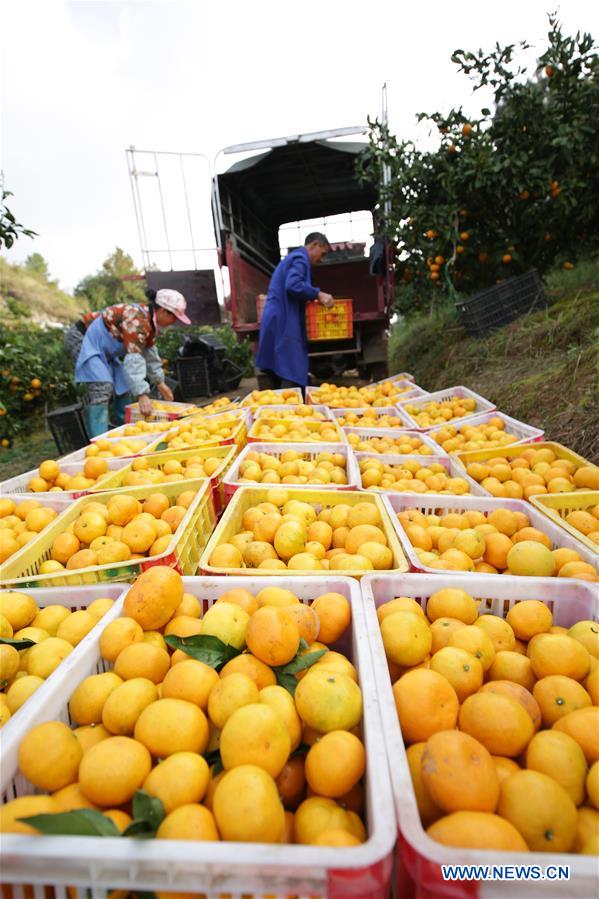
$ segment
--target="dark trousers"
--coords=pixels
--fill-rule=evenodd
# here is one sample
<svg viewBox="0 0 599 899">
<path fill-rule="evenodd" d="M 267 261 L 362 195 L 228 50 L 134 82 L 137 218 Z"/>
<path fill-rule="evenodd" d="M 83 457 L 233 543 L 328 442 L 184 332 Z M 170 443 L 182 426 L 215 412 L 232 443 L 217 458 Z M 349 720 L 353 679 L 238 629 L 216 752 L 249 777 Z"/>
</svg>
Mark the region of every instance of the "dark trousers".
<svg viewBox="0 0 599 899">
<path fill-rule="evenodd" d="M 303 385 L 297 383 L 290 380 L 280 378 L 280 377 L 271 371 L 266 371 L 265 374 L 269 377 L 271 389 L 280 389 L 298 387 L 301 389 L 303 394 L 304 389 Z"/>
</svg>

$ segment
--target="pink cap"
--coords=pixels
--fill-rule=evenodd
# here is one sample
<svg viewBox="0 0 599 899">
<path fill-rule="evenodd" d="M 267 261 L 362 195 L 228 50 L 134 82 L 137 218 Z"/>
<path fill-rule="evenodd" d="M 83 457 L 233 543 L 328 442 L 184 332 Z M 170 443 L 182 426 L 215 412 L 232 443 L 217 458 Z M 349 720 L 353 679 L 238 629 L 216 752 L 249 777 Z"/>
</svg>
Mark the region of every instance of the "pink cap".
<svg viewBox="0 0 599 899">
<path fill-rule="evenodd" d="M 191 324 L 191 321 L 185 313 L 186 307 L 186 300 L 180 292 L 172 289 L 161 289 L 157 291 L 155 302 L 158 305 L 172 313 L 178 320 L 187 325 Z"/>
</svg>

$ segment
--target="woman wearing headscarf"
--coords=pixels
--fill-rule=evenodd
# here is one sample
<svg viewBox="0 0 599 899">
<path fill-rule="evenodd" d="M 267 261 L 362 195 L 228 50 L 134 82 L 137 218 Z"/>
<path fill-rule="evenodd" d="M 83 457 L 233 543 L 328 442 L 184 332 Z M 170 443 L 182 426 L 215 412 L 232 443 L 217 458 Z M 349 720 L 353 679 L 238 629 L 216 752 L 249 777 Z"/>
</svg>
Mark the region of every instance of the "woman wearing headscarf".
<svg viewBox="0 0 599 899">
<path fill-rule="evenodd" d="M 75 381 L 87 385 L 86 424 L 90 438 L 109 430 L 109 402 L 114 395 L 117 419 L 124 420 L 124 407 L 130 396 L 138 402 L 142 416 L 151 415 L 152 407 L 149 395 L 151 387 L 156 387 L 164 400 L 173 401 L 173 394 L 165 382 L 161 360 L 155 345 L 157 332 L 178 322 L 191 324 L 186 312 L 186 301 L 180 292 L 169 289 L 147 291 L 148 305 L 118 304 L 99 311 L 85 314 L 65 335 L 65 345 L 70 355 L 76 356 Z"/>
</svg>

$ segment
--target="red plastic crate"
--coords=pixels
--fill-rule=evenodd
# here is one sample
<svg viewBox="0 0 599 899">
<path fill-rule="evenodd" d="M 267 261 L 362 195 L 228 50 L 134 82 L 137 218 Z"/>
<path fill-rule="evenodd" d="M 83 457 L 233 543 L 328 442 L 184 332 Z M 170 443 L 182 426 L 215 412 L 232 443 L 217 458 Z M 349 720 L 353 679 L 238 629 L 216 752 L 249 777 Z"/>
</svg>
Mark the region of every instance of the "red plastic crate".
<svg viewBox="0 0 599 899">
<path fill-rule="evenodd" d="M 309 340 L 347 339 L 353 337 L 353 301 L 349 299 L 336 300 L 331 307 L 327 308 L 316 302 L 306 304 L 306 322 L 307 336 Z"/>
</svg>

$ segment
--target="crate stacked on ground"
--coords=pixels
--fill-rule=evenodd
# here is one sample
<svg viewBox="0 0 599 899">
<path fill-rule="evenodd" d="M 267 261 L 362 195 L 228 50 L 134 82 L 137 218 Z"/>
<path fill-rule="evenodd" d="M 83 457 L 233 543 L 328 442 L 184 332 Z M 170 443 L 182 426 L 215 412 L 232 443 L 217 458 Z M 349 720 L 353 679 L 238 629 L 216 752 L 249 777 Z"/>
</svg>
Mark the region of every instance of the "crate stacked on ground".
<svg viewBox="0 0 599 899">
<path fill-rule="evenodd" d="M 245 408 L 208 415 L 203 415 L 199 413 L 187 417 L 177 424 L 176 428 L 168 434 L 158 448 L 172 450 L 186 449 L 192 446 L 211 446 L 236 444 L 240 448 L 245 445 L 251 418 L 250 411 Z"/>
<path fill-rule="evenodd" d="M 190 479 L 210 478 L 213 502 L 218 516 L 224 507 L 224 496 L 223 480 L 237 453 L 238 447 L 234 444 L 222 445 L 193 447 L 185 450 L 166 450 L 141 456 L 133 461 L 130 469 L 120 475 L 118 481 L 114 478 L 109 488 L 114 492 L 127 492 L 132 488 L 152 484 L 158 490 L 166 483 L 180 483 L 182 491 Z"/>
<path fill-rule="evenodd" d="M 3 833 L 3 882 L 43 888 L 49 882 L 59 890 L 74 882 L 104 899 L 115 889 L 223 894 L 239 899 L 251 892 L 256 895 L 281 895 L 342 896 L 351 899 L 386 899 L 389 893 L 396 829 L 383 738 L 360 595 L 355 582 L 337 575 L 294 581 L 284 578 L 254 578 L 251 593 L 274 587 L 290 591 L 303 605 L 332 592 L 351 607 L 351 619 L 338 638 L 330 639 L 331 650 L 345 657 L 345 666 L 351 665 L 361 694 L 361 739 L 366 754 L 363 784 L 365 825 L 360 824 L 361 837 L 354 837 L 351 854 L 336 846 L 278 843 L 271 837 L 271 843 L 234 842 L 212 839 L 196 842 L 191 854 L 187 843 L 171 839 L 142 840 L 104 836 L 100 839 Z M 107 664 L 101 656 L 99 635 L 93 637 L 70 670 L 37 710 L 36 725 L 52 722 L 74 723 L 68 700 L 85 678 L 106 671 Z M 4 800 L 32 794 L 35 790 L 19 769 L 19 749 L 33 728 L 22 726 L 4 746 L 2 780 Z M 219 597 L 231 590 L 248 589 L 246 579 L 183 578 L 182 591 L 201 605 L 205 622 Z M 351 818 L 335 801 L 326 800 L 336 811 L 337 826 L 357 827 L 356 817 Z M 265 833 L 269 823 L 260 815 L 260 832 Z M 106 772 L 105 789 L 111 788 L 111 772 Z M 239 825 L 249 827 L 245 815 L 240 816 Z M 109 801 L 104 792 L 100 804 L 104 809 Z M 112 622 L 117 621 L 117 610 L 112 610 Z M 358 692 L 353 678 L 352 697 Z M 268 767 L 262 759 L 253 764 Z M 211 805 L 216 818 L 220 813 Z"/>
<path fill-rule="evenodd" d="M 56 409 L 46 413 L 46 422 L 50 430 L 59 453 L 66 454 L 85 446 L 89 439 L 85 422 L 84 410 L 81 402 Z"/>
<path fill-rule="evenodd" d="M 239 488 L 228 505 L 201 558 L 200 568 L 205 574 L 233 575 L 276 574 L 285 569 L 294 576 L 319 575 L 330 568 L 337 574 L 359 577 L 366 571 L 378 568 L 385 570 L 407 570 L 407 563 L 381 497 L 359 492 L 300 488 L 289 492 L 281 485 Z M 299 521 L 282 520 L 293 509 L 307 522 L 303 527 Z"/>
<path fill-rule="evenodd" d="M 147 418 L 141 414 L 138 403 L 134 403 L 126 406 L 125 415 L 125 423 L 134 423 L 143 419 L 151 421 L 174 421 L 185 415 L 193 412 L 196 407 L 191 403 L 168 402 L 152 400 L 152 414 Z"/>
<path fill-rule="evenodd" d="M 108 614 L 124 593 L 124 585 L 103 584 L 89 586 L 31 589 L 24 593 L 7 593 L 0 590 L 0 607 L 5 620 L 11 625 L 12 638 L 19 641 L 30 639 L 33 645 L 28 648 L 4 650 L 17 654 L 20 674 L 6 679 L 0 691 L 0 718 L 2 722 L 2 741 L 6 741 L 17 726 L 23 730 L 35 724 L 40 707 L 44 706 L 48 696 L 52 694 L 56 679 L 69 671 L 73 661 L 72 655 L 75 648 L 81 651 L 101 632 L 110 618 Z M 41 646 L 31 653 L 34 646 Z M 34 695 L 36 702 L 29 702 Z"/>
<path fill-rule="evenodd" d="M 595 582 L 599 580 L 596 554 L 590 550 L 533 506 L 521 500 L 478 496 L 414 495 L 388 493 L 382 498 L 412 570 L 430 573 L 464 571 L 474 574 L 514 574 L 522 576 L 573 577 Z"/>
<path fill-rule="evenodd" d="M 432 455 L 379 453 L 373 456 L 372 452 L 353 451 L 359 472 L 359 489 L 380 493 L 395 492 L 421 495 L 429 493 L 463 495 L 483 495 L 483 491 L 477 483 L 465 473 L 463 469 L 447 456 Z"/>
<path fill-rule="evenodd" d="M 141 435 L 134 437 L 125 437 L 119 436 L 115 437 L 99 438 L 85 446 L 61 458 L 58 462 L 81 462 L 93 456 L 99 458 L 133 458 L 143 454 L 152 452 L 155 448 L 164 438 L 166 430 L 152 435 Z"/>
<path fill-rule="evenodd" d="M 436 442 L 445 452 L 452 453 L 465 452 L 542 441 L 544 435 L 544 431 L 521 422 L 497 410 L 468 418 L 464 424 L 450 423 L 427 431 L 427 436 Z"/>
<path fill-rule="evenodd" d="M 428 436 L 425 432 L 412 430 L 405 428 L 378 428 L 356 427 L 344 427 L 343 432 L 349 445 L 356 451 L 367 452 L 401 454 L 413 454 L 446 456 L 445 451 Z"/>
<path fill-rule="evenodd" d="M 529 444 L 457 453 L 455 459 L 482 486 L 486 493 L 498 497 L 508 496 L 528 500 L 533 496 L 599 488 L 599 468 L 571 450 L 558 443 L 546 441 Z"/>
<path fill-rule="evenodd" d="M 457 302 L 456 307 L 467 333 L 475 337 L 484 336 L 518 318 L 535 310 L 545 308 L 547 304 L 544 294 L 542 283 L 535 269 L 521 275 L 506 279 L 495 285 Z"/>
<path fill-rule="evenodd" d="M 120 425 L 90 439 L 91 443 L 95 443 L 106 438 L 148 436 L 165 434 L 176 427 L 177 421 L 168 422 L 163 420 L 155 421 L 148 421 L 141 419 L 135 422 Z"/>
<path fill-rule="evenodd" d="M 251 486 L 250 482 L 273 485 L 280 484 L 286 489 L 298 489 L 310 485 L 310 477 L 317 478 L 311 483 L 319 489 L 345 491 L 358 489 L 359 474 L 354 455 L 346 444 L 304 444 L 290 448 L 271 443 L 252 442 L 247 445 L 232 463 L 224 477 L 224 492 L 227 503 L 239 487 Z M 319 469 L 317 459 L 324 455 L 330 455 L 334 466 L 344 473 L 345 482 L 331 479 L 329 483 L 323 483 L 323 469 Z M 313 472 L 304 475 L 305 480 L 287 480 L 287 478 L 299 478 L 299 475 L 287 474 L 288 471 L 299 471 L 298 461 L 313 463 Z M 287 464 L 283 474 L 277 466 L 272 467 L 272 460 L 276 460 L 283 466 Z M 265 462 L 263 468 L 259 456 L 268 457 L 269 462 Z M 247 464 L 256 459 L 255 466 L 260 472 Z M 273 471 L 278 480 L 271 479 Z M 272 473 L 264 480 L 268 472 Z"/>
<path fill-rule="evenodd" d="M 308 403 L 328 405 L 332 408 L 361 408 L 366 406 L 379 407 L 386 407 L 399 401 L 402 397 L 427 395 L 424 391 L 411 381 L 398 382 L 376 382 L 362 387 L 350 386 L 340 386 L 326 382 L 317 387 L 310 386 L 306 388 L 306 399 Z"/>
<path fill-rule="evenodd" d="M 429 430 L 445 423 L 463 422 L 477 414 L 494 411 L 496 407 L 493 403 L 466 387 L 460 385 L 429 393 L 423 399 L 409 399 L 399 402 L 398 407 L 401 415 L 407 427 L 419 430 Z"/>
<path fill-rule="evenodd" d="M 541 657 L 524 655 L 504 648 L 516 644 L 511 622 L 523 639 L 529 639 L 536 616 L 538 634 L 554 626 L 552 654 L 544 663 L 557 671 L 567 658 L 557 648 L 571 638 L 564 630 L 581 621 L 597 622 L 597 589 L 580 581 L 558 579 L 416 574 L 396 577 L 366 576 L 361 584 L 399 830 L 396 896 L 430 899 L 443 895 L 447 884 L 440 866 L 534 865 L 541 871 L 550 864 L 567 871 L 568 885 L 556 878 L 543 881 L 543 894 L 558 899 L 566 894 L 583 899 L 593 894 L 597 859 L 581 853 L 582 830 L 575 835 L 577 814 L 593 819 L 597 813 L 591 808 L 575 807 L 584 801 L 585 768 L 592 763 L 577 740 L 577 730 L 559 723 L 550 730 L 536 730 L 555 721 L 597 715 L 597 690 L 581 702 L 550 703 L 552 689 L 570 683 L 576 694 L 586 695 L 582 684 L 567 677 L 544 674 Z M 428 620 L 434 620 L 430 670 L 402 667 L 387 658 L 403 658 L 400 644 L 392 644 L 405 619 L 390 621 L 393 610 L 416 616 L 418 633 L 427 634 Z M 457 899 L 498 899 L 506 894 L 503 880 L 454 880 L 450 894 Z M 447 665 L 448 657 L 461 654 L 472 634 L 479 635 L 480 651 L 475 665 L 452 671 Z M 538 894 L 525 879 L 510 883 L 510 895 L 521 899 Z M 518 746 L 493 746 L 491 740 L 511 741 L 521 731 L 530 743 L 527 757 Z M 535 599 L 534 612 L 514 614 L 514 606 Z M 448 748 L 468 742 L 469 751 L 459 760 Z M 452 778 L 456 786 L 451 796 L 434 777 Z M 429 762 L 443 745 L 447 756 L 437 769 Z M 567 743 L 572 758 L 569 765 L 559 758 Z M 452 622 L 449 639 L 440 637 L 444 622 Z M 490 702 L 494 710 L 484 719 L 480 704 Z M 544 679 L 542 693 L 534 687 L 536 673 Z M 520 766 L 536 771 L 531 784 Z M 593 725 L 588 721 L 588 748 L 592 746 Z M 583 788 L 574 801 L 571 791 L 575 783 Z M 576 658 L 589 654 L 578 644 Z M 513 773 L 515 787 L 503 788 Z M 481 794 L 475 791 L 487 771 Z M 587 824 L 587 834 L 592 835 L 597 825 Z M 507 624 L 494 624 L 493 618 L 507 619 Z M 479 715 L 470 714 L 473 703 L 478 706 Z M 408 647 L 418 657 L 414 640 Z M 393 601 L 387 612 L 382 606 Z"/>
<path fill-rule="evenodd" d="M 8 494 L 3 492 L 0 498 L 0 566 L 9 559 L 14 560 L 22 557 L 30 543 L 52 523 L 54 519 L 75 501 L 61 493 L 49 493 L 39 494 L 34 497 L 22 494 Z"/>
<path fill-rule="evenodd" d="M 248 433 L 248 443 L 257 442 L 291 443 L 306 442 L 338 442 L 342 444 L 346 442 L 343 432 L 333 420 L 318 421 L 310 419 L 290 419 L 265 417 L 256 419 Z"/>
<path fill-rule="evenodd" d="M 400 417 L 399 412 L 396 406 L 382 407 L 342 408 L 331 409 L 330 414 L 341 427 L 357 427 L 380 428 L 403 427 L 403 422 Z"/>
<path fill-rule="evenodd" d="M 110 458 L 101 460 L 107 470 L 92 478 L 90 469 L 90 477 L 85 476 L 83 472 L 88 460 L 90 465 L 96 467 L 93 459 L 76 462 L 68 462 L 48 460 L 41 464 L 39 468 L 14 477 L 0 483 L 0 494 L 18 494 L 26 498 L 45 496 L 55 492 L 66 498 L 73 500 L 86 495 L 96 489 L 109 489 L 113 479 L 123 472 L 130 469 L 132 459 Z M 44 478 L 46 471 L 59 472 L 54 480 L 48 475 Z M 61 488 L 61 482 L 66 485 Z"/>
<path fill-rule="evenodd" d="M 289 388 L 254 390 L 245 396 L 241 402 L 242 407 L 249 407 L 253 410 L 255 407 L 276 405 L 292 405 L 303 404 L 303 397 L 301 388 L 297 387 Z"/>
<path fill-rule="evenodd" d="M 532 495 L 531 500 L 532 504 L 541 512 L 564 529 L 594 553 L 599 555 L 599 490 L 586 490 L 582 489 L 576 492 L 547 495 Z"/>
<path fill-rule="evenodd" d="M 196 573 L 200 556 L 209 539 L 216 521 L 210 482 L 206 479 L 185 482 L 183 486 L 178 482 L 146 487 L 136 487 L 123 491 L 109 491 L 83 497 L 71 505 L 54 520 L 48 528 L 27 546 L 16 561 L 10 559 L 0 568 L 0 580 L 3 586 L 20 590 L 32 587 L 58 586 L 131 581 L 142 572 L 155 565 L 168 565 L 183 574 Z M 70 532 L 68 528 L 76 523 L 89 504 L 107 506 L 113 498 L 122 509 L 118 514 L 129 523 L 122 526 L 124 531 L 138 511 L 129 500 L 136 500 L 142 504 L 157 493 L 163 494 L 169 505 L 168 511 L 177 506 L 176 515 L 172 515 L 172 528 L 166 517 L 171 534 L 164 548 L 152 555 L 144 556 L 135 551 L 126 558 L 99 564 L 93 561 L 83 567 L 65 567 L 56 560 L 55 566 L 49 566 L 56 539 Z M 94 556 L 103 558 L 112 545 L 110 541 L 102 552 L 93 549 Z M 178 507 L 177 500 L 185 492 L 189 506 Z M 80 550 L 76 550 L 74 557 L 77 563 Z M 121 536 L 115 542 L 122 543 Z M 151 546 L 159 538 L 154 537 Z"/>
<path fill-rule="evenodd" d="M 252 419 L 254 422 L 260 418 L 274 417 L 287 419 L 292 418 L 303 418 L 313 420 L 331 420 L 333 417 L 331 411 L 328 406 L 323 405 L 301 404 L 288 404 L 284 405 L 252 406 Z"/>
</svg>

